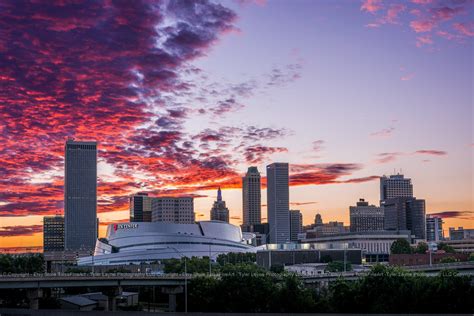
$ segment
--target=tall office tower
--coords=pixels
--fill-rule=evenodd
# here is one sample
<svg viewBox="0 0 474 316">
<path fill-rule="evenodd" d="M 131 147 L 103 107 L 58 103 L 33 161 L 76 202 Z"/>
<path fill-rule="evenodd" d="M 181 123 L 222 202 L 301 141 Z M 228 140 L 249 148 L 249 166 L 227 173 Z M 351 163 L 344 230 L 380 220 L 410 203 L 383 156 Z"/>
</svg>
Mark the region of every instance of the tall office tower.
<svg viewBox="0 0 474 316">
<path fill-rule="evenodd" d="M 218 190 L 217 200 L 214 203 L 212 208 L 210 212 L 210 216 L 211 220 L 223 221 L 228 223 L 229 221 L 229 211 L 227 207 L 225 201 L 222 200 L 222 193 L 220 187 Z"/>
<path fill-rule="evenodd" d="M 270 243 L 285 243 L 290 241 L 289 209 L 289 167 L 288 163 L 274 163 L 266 166 L 267 180 L 267 202 Z"/>
<path fill-rule="evenodd" d="M 399 197 L 413 197 L 413 187 L 411 181 L 411 179 L 407 178 L 400 174 L 392 175 L 386 177 L 385 175 L 380 178 L 380 199 L 381 205 L 384 200 Z"/>
<path fill-rule="evenodd" d="M 441 217 L 439 217 L 431 215 L 427 215 L 426 222 L 426 235 L 427 241 L 432 241 L 437 242 L 439 241 L 444 240 L 443 226 L 442 228 L 443 221 Z"/>
<path fill-rule="evenodd" d="M 130 222 L 152 222 L 152 202 L 153 198 L 149 197 L 147 193 L 138 193 L 131 196 L 129 200 L 130 214 Z"/>
<path fill-rule="evenodd" d="M 301 212 L 298 210 L 291 210 L 289 211 L 290 217 L 290 239 L 293 243 L 294 242 L 298 241 L 298 234 L 302 233 L 303 229 L 303 220 Z"/>
<path fill-rule="evenodd" d="M 398 197 L 385 200 L 383 207 L 384 211 L 384 228 L 387 230 L 410 230 L 412 235 L 414 235 L 416 239 L 426 239 L 426 229 L 425 200 L 417 199 L 413 197 Z"/>
<path fill-rule="evenodd" d="M 43 252 L 56 251 L 64 251 L 64 216 L 45 216 L 43 219 Z"/>
<path fill-rule="evenodd" d="M 195 222 L 195 216 L 193 202 L 193 197 L 158 197 L 152 199 L 152 222 L 160 222 L 181 223 L 185 223 L 187 224 Z"/>
<path fill-rule="evenodd" d="M 315 215 L 315 223 L 314 221 L 315 226 L 319 226 L 323 225 L 323 222 L 321 214 L 320 215 L 319 213 Z"/>
<path fill-rule="evenodd" d="M 257 167 L 249 167 L 247 173 L 242 179 L 243 208 L 243 225 L 252 225 L 261 223 L 261 179 L 260 174 Z"/>
<path fill-rule="evenodd" d="M 97 237 L 97 142 L 82 142 L 71 140 L 67 140 L 65 147 L 65 178 L 64 203 L 65 225 L 65 246 L 66 250 L 94 250 Z"/>
<path fill-rule="evenodd" d="M 379 231 L 384 230 L 384 214 L 383 207 L 378 207 L 374 205 L 371 205 L 363 199 L 359 199 L 355 206 L 350 206 L 350 232 L 362 232 Z"/>
</svg>

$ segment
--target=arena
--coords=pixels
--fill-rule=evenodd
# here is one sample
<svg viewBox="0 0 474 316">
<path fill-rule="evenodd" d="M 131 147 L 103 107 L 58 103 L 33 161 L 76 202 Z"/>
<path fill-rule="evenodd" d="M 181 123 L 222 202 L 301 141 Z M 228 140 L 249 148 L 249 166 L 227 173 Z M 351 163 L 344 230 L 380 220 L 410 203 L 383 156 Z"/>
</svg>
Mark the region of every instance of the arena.
<svg viewBox="0 0 474 316">
<path fill-rule="evenodd" d="M 242 233 L 240 227 L 220 221 L 204 221 L 191 224 L 180 224 L 161 222 L 136 222 L 112 224 L 107 227 L 107 236 L 96 241 L 94 256 L 78 258 L 78 265 L 111 265 L 134 264 L 155 262 L 163 259 L 187 257 L 199 257 L 208 256 L 214 259 L 220 254 L 232 252 L 256 252 L 257 248 L 252 246 L 252 241 L 256 236 L 251 233 Z"/>
</svg>

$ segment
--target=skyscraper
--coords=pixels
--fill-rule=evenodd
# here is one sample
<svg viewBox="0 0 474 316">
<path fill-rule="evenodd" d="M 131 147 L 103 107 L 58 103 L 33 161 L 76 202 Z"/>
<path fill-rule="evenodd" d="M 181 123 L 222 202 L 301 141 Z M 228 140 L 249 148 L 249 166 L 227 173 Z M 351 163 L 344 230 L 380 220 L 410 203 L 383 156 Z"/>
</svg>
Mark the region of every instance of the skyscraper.
<svg viewBox="0 0 474 316">
<path fill-rule="evenodd" d="M 437 242 L 443 240 L 444 240 L 443 226 L 443 221 L 441 217 L 439 217 L 431 215 L 427 215 L 426 222 L 426 235 L 427 241 L 432 241 Z"/>
<path fill-rule="evenodd" d="M 315 219 L 314 224 L 315 226 L 319 226 L 323 225 L 323 222 L 321 214 L 320 215 L 319 213 L 315 215 Z"/>
<path fill-rule="evenodd" d="M 43 219 L 43 252 L 56 251 L 64 251 L 64 216 L 45 216 Z"/>
<path fill-rule="evenodd" d="M 130 209 L 130 222 L 152 222 L 152 197 L 149 197 L 147 193 L 138 193 L 131 196 L 129 205 Z"/>
<path fill-rule="evenodd" d="M 385 175 L 380 178 L 380 200 L 382 205 L 384 200 L 399 197 L 413 197 L 413 187 L 410 178 L 404 178 L 404 175 L 400 174 L 392 175 L 386 177 Z"/>
<path fill-rule="evenodd" d="M 302 233 L 303 229 L 303 220 L 301 212 L 298 210 L 291 210 L 289 211 L 290 215 L 290 239 L 293 243 L 294 242 L 298 241 L 298 234 Z"/>
<path fill-rule="evenodd" d="M 195 215 L 194 210 L 193 197 L 157 197 L 152 199 L 152 221 L 155 222 L 185 223 L 187 224 L 195 222 Z"/>
<path fill-rule="evenodd" d="M 425 200 L 417 199 L 413 197 L 399 197 L 395 198 L 386 199 L 383 206 L 384 212 L 384 228 L 388 230 L 410 230 L 416 239 L 425 239 L 426 237 Z"/>
<path fill-rule="evenodd" d="M 243 225 L 252 225 L 261 223 L 261 179 L 260 174 L 257 167 L 249 167 L 246 175 L 242 178 L 243 210 Z"/>
<path fill-rule="evenodd" d="M 384 216 L 383 207 L 378 207 L 374 205 L 371 205 L 363 199 L 360 199 L 356 204 L 356 206 L 350 206 L 350 232 L 362 232 L 379 231 L 384 230 Z"/>
<path fill-rule="evenodd" d="M 220 187 L 218 190 L 217 199 L 214 203 L 212 208 L 210 212 L 210 216 L 211 220 L 216 220 L 225 222 L 229 223 L 229 211 L 227 207 L 225 201 L 222 200 L 222 193 Z"/>
<path fill-rule="evenodd" d="M 267 180 L 267 202 L 270 243 L 285 243 L 290 241 L 289 209 L 289 167 L 288 163 L 274 163 L 266 166 Z"/>
<path fill-rule="evenodd" d="M 65 147 L 65 181 L 64 186 L 65 240 L 65 246 L 66 250 L 93 250 L 97 239 L 97 143 L 93 141 L 89 142 L 82 142 L 71 140 L 67 140 Z"/>
</svg>

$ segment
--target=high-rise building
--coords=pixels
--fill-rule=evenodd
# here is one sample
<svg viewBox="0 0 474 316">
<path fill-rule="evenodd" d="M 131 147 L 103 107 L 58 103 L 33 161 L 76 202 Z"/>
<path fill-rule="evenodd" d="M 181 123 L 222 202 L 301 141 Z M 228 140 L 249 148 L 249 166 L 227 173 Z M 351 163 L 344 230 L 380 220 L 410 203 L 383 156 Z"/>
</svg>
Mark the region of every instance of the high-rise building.
<svg viewBox="0 0 474 316">
<path fill-rule="evenodd" d="M 385 175 L 380 178 L 380 200 L 382 205 L 384 200 L 393 198 L 402 197 L 409 197 L 407 198 L 413 197 L 413 187 L 410 178 L 404 178 L 404 175 L 400 174 L 395 175 L 391 175 L 387 178 Z"/>
<path fill-rule="evenodd" d="M 65 164 L 64 203 L 65 225 L 65 250 L 94 250 L 97 238 L 97 144 L 95 141 L 87 142 L 83 142 L 71 140 L 67 140 L 65 146 Z"/>
<path fill-rule="evenodd" d="M 131 196 L 129 200 L 130 214 L 130 222 L 152 222 L 152 202 L 153 198 L 149 197 L 147 193 L 138 193 Z"/>
<path fill-rule="evenodd" d="M 274 163 L 266 166 L 267 182 L 267 202 L 268 216 L 270 243 L 286 243 L 290 241 L 289 207 L 289 167 L 288 163 Z"/>
<path fill-rule="evenodd" d="M 43 252 L 56 251 L 64 251 L 64 216 L 45 216 L 43 219 Z"/>
<path fill-rule="evenodd" d="M 315 215 L 315 220 L 314 224 L 315 226 L 319 226 L 323 225 L 323 222 L 321 214 L 320 215 L 319 213 Z"/>
<path fill-rule="evenodd" d="M 383 207 L 378 207 L 374 205 L 371 205 L 363 199 L 360 199 L 356 204 L 356 206 L 350 206 L 350 232 L 364 232 L 379 231 L 384 230 L 384 216 Z"/>
<path fill-rule="evenodd" d="M 432 241 L 437 242 L 439 241 L 444 240 L 443 226 L 442 228 L 443 221 L 441 217 L 439 217 L 431 215 L 427 215 L 426 220 L 426 235 L 427 241 Z"/>
<path fill-rule="evenodd" d="M 301 212 L 298 210 L 291 210 L 289 211 L 290 217 L 290 239 L 293 243 L 294 242 L 298 241 L 298 234 L 302 233 L 303 229 L 303 220 Z"/>
<path fill-rule="evenodd" d="M 193 201 L 193 197 L 158 197 L 152 199 L 152 222 L 159 222 L 182 223 L 187 223 L 187 224 L 195 222 L 195 217 Z"/>
<path fill-rule="evenodd" d="M 388 230 L 410 230 L 416 239 L 425 239 L 426 235 L 425 200 L 417 199 L 413 197 L 399 197 L 395 198 L 392 198 L 385 200 L 383 205 L 384 213 L 384 228 Z"/>
<path fill-rule="evenodd" d="M 210 216 L 211 220 L 216 220 L 225 222 L 229 223 L 229 211 L 227 207 L 226 206 L 226 202 L 222 200 L 222 193 L 220 187 L 218 190 L 217 199 L 214 203 L 212 208 L 210 212 Z"/>
<path fill-rule="evenodd" d="M 242 178 L 243 210 L 243 225 L 253 225 L 261 223 L 261 179 L 260 174 L 257 167 L 249 167 L 246 175 Z"/>
</svg>

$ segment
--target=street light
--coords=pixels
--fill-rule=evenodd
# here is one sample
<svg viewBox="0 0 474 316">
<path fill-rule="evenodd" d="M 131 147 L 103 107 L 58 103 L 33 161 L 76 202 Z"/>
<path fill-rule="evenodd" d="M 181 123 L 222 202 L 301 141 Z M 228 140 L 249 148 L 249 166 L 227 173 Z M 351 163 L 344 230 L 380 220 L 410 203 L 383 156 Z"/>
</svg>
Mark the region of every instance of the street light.
<svg viewBox="0 0 474 316">
<path fill-rule="evenodd" d="M 175 250 L 183 259 L 184 257 L 184 264 L 185 282 L 185 313 L 189 312 L 188 311 L 188 303 L 187 284 L 187 257 L 174 247 L 169 247 L 168 245 L 168 248 Z"/>
</svg>

